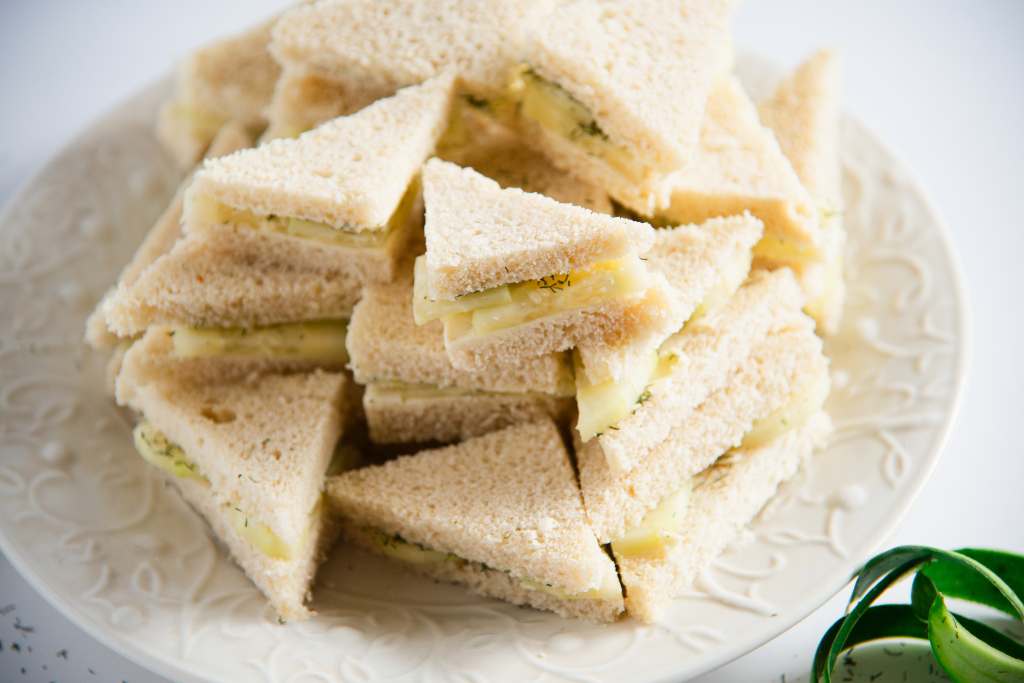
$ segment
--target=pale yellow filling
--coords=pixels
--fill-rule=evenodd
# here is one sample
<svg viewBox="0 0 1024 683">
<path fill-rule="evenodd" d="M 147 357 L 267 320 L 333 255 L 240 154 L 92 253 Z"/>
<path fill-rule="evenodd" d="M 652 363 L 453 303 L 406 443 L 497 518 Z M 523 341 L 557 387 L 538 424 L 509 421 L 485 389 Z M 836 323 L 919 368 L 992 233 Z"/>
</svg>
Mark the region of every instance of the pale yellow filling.
<svg viewBox="0 0 1024 683">
<path fill-rule="evenodd" d="M 521 116 L 534 122 L 550 133 L 570 142 L 591 156 L 599 158 L 620 173 L 640 184 L 650 174 L 638 158 L 625 148 L 609 139 L 608 134 L 600 127 L 591 111 L 563 88 L 543 78 L 526 65 L 519 69 L 510 86 L 510 95 L 520 103 L 519 112 Z"/>
<path fill-rule="evenodd" d="M 180 359 L 203 358 L 270 358 L 340 364 L 347 364 L 348 358 L 345 344 L 347 329 L 346 321 L 330 320 L 322 321 L 283 324 L 252 328 L 201 328 L 185 326 L 174 327 L 167 333 L 172 337 L 173 355 Z"/>
<path fill-rule="evenodd" d="M 622 536 L 612 542 L 613 553 L 619 557 L 650 559 L 664 559 L 679 537 L 679 532 L 688 508 L 692 485 L 688 483 L 676 492 L 668 496 L 655 508 L 649 512 L 637 526 L 629 530 Z"/>
<path fill-rule="evenodd" d="M 741 443 L 740 448 L 745 449 L 757 448 L 765 445 L 788 431 L 802 427 L 816 414 L 821 410 L 830 391 L 830 381 L 827 375 L 823 375 L 810 384 L 801 388 L 786 404 L 767 416 L 756 421 Z"/>
<path fill-rule="evenodd" d="M 673 355 L 661 355 L 655 350 L 632 361 L 626 375 L 617 381 L 609 380 L 594 384 L 589 382 L 578 353 L 573 354 L 576 365 L 576 396 L 579 416 L 576 428 L 584 442 L 611 430 L 650 397 L 650 386 L 670 374 L 676 359 Z"/>
<path fill-rule="evenodd" d="M 234 504 L 225 504 L 223 509 L 227 519 L 239 536 L 265 555 L 273 559 L 292 560 L 306 544 L 314 527 L 323 513 L 322 496 L 310 512 L 310 523 L 297 547 L 287 543 L 271 529 Z M 209 486 L 209 480 L 199 472 L 197 466 L 190 460 L 179 446 L 170 442 L 165 435 L 146 421 L 141 421 L 133 431 L 134 443 L 139 454 L 149 463 L 177 477 L 195 480 Z M 358 452 L 339 444 L 327 473 L 339 473 L 358 464 Z"/>
<path fill-rule="evenodd" d="M 439 565 L 447 562 L 462 563 L 471 562 L 453 554 L 438 551 L 408 542 L 396 535 L 390 535 L 376 529 L 368 529 L 381 553 L 388 557 L 408 564 L 421 566 L 428 565 Z M 612 574 L 607 576 L 599 588 L 583 592 L 573 593 L 553 585 L 530 579 L 519 579 L 519 583 L 528 590 L 545 592 L 562 599 L 578 599 L 613 600 L 621 596 L 621 588 L 616 577 Z M 485 570 L 501 571 L 476 562 Z"/>
<path fill-rule="evenodd" d="M 482 337 L 547 317 L 590 307 L 605 301 L 629 297 L 644 292 L 648 283 L 648 274 L 637 256 L 598 263 L 569 273 L 552 275 L 541 279 L 505 285 L 444 302 L 432 300 L 426 295 L 423 256 L 418 261 L 417 266 L 420 276 L 414 280 L 414 315 L 420 324 L 441 317 L 448 341 L 472 337 Z"/>
<path fill-rule="evenodd" d="M 182 102 L 175 102 L 169 105 L 169 111 L 171 116 L 179 121 L 189 129 L 198 137 L 212 139 L 227 121 L 225 117 Z"/>
<path fill-rule="evenodd" d="M 231 224 L 245 226 L 252 229 L 276 233 L 344 248 L 363 250 L 387 250 L 394 240 L 404 233 L 409 225 L 419 192 L 419 180 L 412 183 L 387 222 L 383 225 L 371 226 L 340 225 L 336 226 L 294 217 L 261 214 L 228 206 L 209 197 L 199 197 L 193 200 L 191 211 L 200 221 L 213 224 Z"/>
</svg>

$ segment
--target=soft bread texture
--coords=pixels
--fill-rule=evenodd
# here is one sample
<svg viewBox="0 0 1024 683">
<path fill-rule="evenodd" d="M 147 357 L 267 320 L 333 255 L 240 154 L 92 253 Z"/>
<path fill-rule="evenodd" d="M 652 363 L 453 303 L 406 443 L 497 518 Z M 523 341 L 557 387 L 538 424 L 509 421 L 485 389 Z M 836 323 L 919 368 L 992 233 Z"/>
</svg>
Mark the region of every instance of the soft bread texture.
<svg viewBox="0 0 1024 683">
<path fill-rule="evenodd" d="M 783 434 L 762 447 L 733 451 L 723 456 L 695 477 L 687 511 L 670 555 L 663 560 L 616 557 L 620 575 L 626 590 L 626 606 L 630 615 L 644 623 L 652 623 L 673 598 L 678 597 L 690 587 L 701 571 L 708 567 L 739 535 L 773 497 L 781 484 L 795 475 L 814 450 L 823 446 L 831 430 L 828 415 L 821 411 L 802 427 Z"/>
<path fill-rule="evenodd" d="M 556 167 L 541 154 L 524 145 L 518 137 L 505 128 L 484 120 L 486 116 L 469 113 L 476 111 L 466 106 L 462 133 L 466 138 L 460 146 L 439 150 L 438 155 L 445 160 L 474 170 L 494 180 L 503 188 L 517 187 L 527 192 L 543 194 L 559 202 L 581 206 L 599 213 L 611 214 L 614 209 L 606 192 Z"/>
<path fill-rule="evenodd" d="M 133 347 L 139 346 L 140 361 L 150 367 L 150 371 L 176 375 L 186 381 L 201 384 L 212 384 L 237 381 L 262 375 L 308 372 L 318 368 L 329 371 L 339 372 L 345 369 L 344 358 L 331 362 L 267 356 L 258 358 L 211 357 L 179 358 L 173 354 L 173 328 L 161 325 L 156 325 L 148 328 L 140 339 L 133 342 Z"/>
<path fill-rule="evenodd" d="M 828 363 L 822 352 L 821 343 L 809 327 L 779 332 L 760 342 L 746 361 L 731 372 L 726 382 L 695 409 L 677 418 L 665 438 L 644 456 L 643 460 L 623 475 L 610 470 L 607 459 L 594 439 L 577 449 L 581 486 L 589 517 L 600 542 L 609 542 L 635 526 L 666 496 L 677 491 L 695 474 L 708 466 L 723 453 L 737 446 L 756 420 L 767 416 L 787 403 L 795 393 L 812 381 L 828 381 Z"/>
<path fill-rule="evenodd" d="M 705 102 L 717 76 L 726 68 L 732 56 L 728 35 L 733 2 L 729 0 L 698 0 L 684 4 L 670 0 L 648 0 L 630 3 L 574 1 L 561 4 L 553 13 L 545 17 L 531 36 L 525 53 L 531 66 L 543 77 L 565 89 L 594 115 L 595 119 L 610 140 L 630 150 L 641 160 L 664 173 L 688 164 L 702 122 Z"/>
<path fill-rule="evenodd" d="M 780 83 L 772 97 L 760 104 L 759 110 L 762 121 L 773 130 L 782 150 L 816 203 L 822 219 L 822 249 L 826 265 L 816 264 L 801 270 L 801 281 L 808 296 L 808 312 L 817 320 L 820 330 L 827 334 L 836 333 L 840 322 L 845 295 L 842 273 L 842 254 L 846 240 L 841 214 L 843 206 L 839 154 L 839 107 L 840 87 L 839 60 L 832 51 L 822 50 L 810 57 Z"/>
<path fill-rule="evenodd" d="M 117 402 L 141 414 L 178 446 L 210 482 L 210 487 L 220 503 L 234 505 L 267 526 L 287 543 L 298 544 L 307 530 L 310 512 L 319 499 L 325 472 L 342 431 L 347 381 L 343 374 L 319 372 L 288 375 L 271 375 L 238 381 L 209 384 L 193 382 L 146 361 L 144 347 L 135 345 L 126 353 L 117 382 Z"/>
<path fill-rule="evenodd" d="M 509 573 L 514 578 L 552 584 L 568 592 L 577 593 L 598 588 L 615 569 L 588 527 L 569 455 L 553 421 L 514 426 L 444 448 L 424 451 L 379 465 L 348 472 L 328 481 L 328 495 L 335 508 L 348 522 L 397 535 L 410 542 Z"/>
<path fill-rule="evenodd" d="M 547 316 L 530 322 L 481 336 L 451 339 L 446 330 L 445 343 L 449 357 L 456 368 L 483 373 L 496 363 L 528 362 L 528 358 L 549 353 L 565 351 L 575 346 L 586 345 L 620 346 L 628 341 L 641 345 L 670 334 L 677 320 L 675 292 L 660 274 L 652 272 L 647 290 L 635 296 L 611 299 L 583 308 Z"/>
<path fill-rule="evenodd" d="M 574 392 L 572 373 L 566 353 L 557 353 L 534 356 L 517 360 L 502 359 L 480 372 L 462 370 L 454 367 L 445 349 L 443 327 L 439 319 L 420 326 L 414 322 L 412 310 L 412 286 L 410 277 L 406 276 L 391 284 L 367 286 L 353 312 L 346 340 L 352 371 L 357 382 L 364 384 L 376 382 L 397 382 L 452 387 L 494 392 L 534 392 L 571 397 Z"/>
<path fill-rule="evenodd" d="M 197 175 L 188 193 L 210 197 L 226 205 L 264 215 L 272 214 L 321 222 L 338 228 L 377 229 L 385 225 L 446 127 L 455 81 L 450 73 L 403 90 L 352 115 L 331 120 L 295 139 L 276 139 L 258 147 L 206 162 Z"/>
<path fill-rule="evenodd" d="M 223 506 L 207 487 L 198 482 L 166 475 L 165 479 L 170 480 L 182 497 L 209 525 L 215 538 L 225 546 L 233 559 L 243 570 L 248 577 L 267 598 L 282 621 L 302 621 L 315 613 L 306 606 L 311 599 L 311 590 L 317 569 L 325 559 L 341 530 L 335 520 L 328 514 L 319 514 L 310 528 L 304 551 L 291 560 L 273 559 L 257 550 L 239 534 L 224 512 Z"/>
<path fill-rule="evenodd" d="M 549 0 L 523 0 L 515 2 L 504 0 L 324 0 L 287 11 L 274 29 L 271 51 L 282 64 L 301 69 L 380 97 L 406 85 L 420 82 L 448 68 L 456 70 L 467 89 L 482 96 L 496 96 L 502 93 L 510 71 L 520 57 L 522 35 L 535 17 L 543 15 L 553 2 Z"/>
<path fill-rule="evenodd" d="M 811 321 L 799 311 L 803 302 L 798 287 L 790 271 L 782 270 L 767 274 L 757 274 L 719 310 L 693 322 L 661 345 L 661 354 L 675 354 L 676 362 L 669 375 L 649 385 L 647 399 L 611 429 L 596 437 L 587 445 L 603 453 L 611 471 L 622 474 L 629 471 L 662 443 L 673 427 L 727 381 L 730 372 L 743 363 L 755 347 L 773 333 L 787 329 L 810 329 Z"/>
<path fill-rule="evenodd" d="M 345 267 L 345 260 L 337 259 L 333 264 L 327 259 L 310 267 L 271 235 L 248 228 L 229 226 L 221 230 L 190 236 L 178 242 L 172 250 L 149 266 L 132 285 L 119 288 L 113 297 L 104 304 L 104 314 L 111 330 L 121 337 L 135 336 L 153 324 L 185 324 L 194 326 L 247 327 L 311 320 L 349 318 L 361 291 L 361 278 Z"/>
<path fill-rule="evenodd" d="M 623 612 L 622 599 L 565 599 L 544 591 L 527 588 L 507 572 L 495 570 L 475 562 L 448 561 L 438 564 L 406 565 L 408 569 L 438 581 L 462 584 L 477 594 L 502 600 L 514 604 L 553 612 L 565 618 L 576 618 L 598 623 L 609 623 L 618 619 Z M 381 549 L 372 532 L 355 524 L 348 523 L 342 533 L 346 541 L 365 550 L 379 554 Z"/>
<path fill-rule="evenodd" d="M 110 331 L 105 318 L 104 309 L 108 300 L 113 298 L 118 287 L 130 287 L 148 267 L 162 255 L 169 251 L 182 234 L 181 225 L 185 189 L 191 180 L 191 175 L 182 183 L 169 205 L 159 217 L 119 276 L 117 285 L 104 296 L 87 320 L 85 341 L 95 349 L 110 349 L 123 339 Z M 211 158 L 224 155 L 251 146 L 254 140 L 245 127 L 235 122 L 229 122 L 223 126 L 209 146 L 207 156 Z"/>
<path fill-rule="evenodd" d="M 197 127 L 176 114 L 176 109 L 182 108 L 198 112 L 212 120 L 231 121 L 254 131 L 265 126 L 264 110 L 270 100 L 280 69 L 267 50 L 273 21 L 261 24 L 245 32 L 204 46 L 188 57 L 178 68 L 174 99 L 161 110 L 157 125 L 158 138 L 184 168 L 190 167 L 204 155 L 216 129 L 207 133 L 207 127 Z"/>
<path fill-rule="evenodd" d="M 709 99 L 697 151 L 691 164 L 674 174 L 671 204 L 662 214 L 671 222 L 699 222 L 710 217 L 734 214 L 749 210 L 763 221 L 766 233 L 813 249 L 819 248 L 820 232 L 817 209 L 770 130 L 761 124 L 756 108 L 735 78 L 731 77 L 720 82 Z"/>
<path fill-rule="evenodd" d="M 533 280 L 569 271 L 601 261 L 646 252 L 654 242 L 654 231 L 650 225 L 597 213 L 516 188 L 503 188 L 496 182 L 469 168 L 463 168 L 438 159 L 430 159 L 423 172 L 428 293 L 434 298 L 450 300 L 462 295 L 511 283 Z"/>
<path fill-rule="evenodd" d="M 389 392 L 382 392 L 378 384 L 369 384 L 362 398 L 371 441 L 378 443 L 450 443 L 464 440 L 511 426 L 550 418 L 567 425 L 575 406 L 573 399 L 533 393 L 504 393 L 472 392 L 464 394 L 421 397 L 401 397 Z"/>
<path fill-rule="evenodd" d="M 763 227 L 760 221 L 748 214 L 723 218 L 711 219 L 700 225 L 685 225 L 656 231 L 654 245 L 645 256 L 648 267 L 663 275 L 676 292 L 674 312 L 676 316 L 672 322 L 670 333 L 678 331 L 722 278 L 721 266 L 744 258 L 749 259 L 752 248 L 762 236 Z M 589 382 L 619 381 L 639 355 L 653 351 L 664 339 L 654 338 L 647 340 L 630 339 L 618 346 L 594 345 L 579 345 L 578 350 Z"/>
<path fill-rule="evenodd" d="M 298 69 L 286 69 L 278 80 L 268 112 L 268 126 L 263 136 L 263 141 L 284 137 L 293 137 L 339 116 L 350 114 L 370 104 L 373 100 L 347 90 L 344 85 Z"/>
<path fill-rule="evenodd" d="M 317 372 L 303 375 L 271 375 L 255 380 L 216 384 L 195 383 L 146 363 L 144 346 L 134 345 L 125 355 L 117 383 L 117 402 L 142 414 L 172 442 L 178 444 L 210 484 L 173 478 L 186 500 L 201 513 L 254 583 L 264 592 L 283 620 L 302 619 L 310 614 L 304 606 L 315 571 L 334 534 L 319 505 L 326 470 L 342 430 L 347 381 L 343 375 Z M 297 549 L 291 560 L 272 559 L 241 539 L 227 517 L 227 507 L 237 508 L 272 529 L 282 540 Z"/>
</svg>

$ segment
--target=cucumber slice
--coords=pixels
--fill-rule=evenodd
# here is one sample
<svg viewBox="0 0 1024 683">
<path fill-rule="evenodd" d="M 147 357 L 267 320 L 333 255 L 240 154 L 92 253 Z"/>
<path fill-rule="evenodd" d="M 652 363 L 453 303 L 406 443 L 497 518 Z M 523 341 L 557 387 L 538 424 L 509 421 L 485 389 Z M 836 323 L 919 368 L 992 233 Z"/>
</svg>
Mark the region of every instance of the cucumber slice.
<svg viewBox="0 0 1024 683">
<path fill-rule="evenodd" d="M 638 526 L 628 531 L 621 537 L 612 542 L 613 553 L 617 556 L 647 559 L 664 559 L 675 542 L 676 535 L 685 517 L 691 494 L 691 486 L 688 484 L 676 492 L 667 497 L 654 509 L 649 512 Z"/>
<path fill-rule="evenodd" d="M 177 327 L 170 332 L 173 339 L 173 354 L 180 359 L 219 357 L 242 358 L 274 358 L 304 360 L 325 363 L 346 364 L 348 359 L 345 341 L 348 325 L 343 321 L 318 321 L 314 322 L 283 324 L 250 329 L 236 328 L 211 328 Z"/>
<path fill-rule="evenodd" d="M 189 460 L 182 449 L 168 440 L 165 435 L 146 421 L 142 421 L 133 429 L 133 438 L 135 446 L 140 455 L 149 463 L 175 476 L 198 481 L 208 485 L 208 480 L 199 472 L 197 466 Z"/>
</svg>

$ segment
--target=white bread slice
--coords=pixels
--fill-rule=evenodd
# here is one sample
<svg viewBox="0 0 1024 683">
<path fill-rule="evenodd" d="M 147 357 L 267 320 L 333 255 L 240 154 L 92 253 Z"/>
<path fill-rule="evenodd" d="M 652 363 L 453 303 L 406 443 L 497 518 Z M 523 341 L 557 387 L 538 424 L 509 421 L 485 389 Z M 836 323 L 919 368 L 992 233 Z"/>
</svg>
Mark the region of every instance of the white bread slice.
<svg viewBox="0 0 1024 683">
<path fill-rule="evenodd" d="M 453 77 L 448 74 L 405 89 L 354 114 L 329 121 L 295 139 L 276 139 L 253 149 L 205 162 L 188 191 L 185 221 L 193 228 L 188 204 L 194 196 L 208 197 L 235 209 L 320 222 L 337 228 L 380 229 L 385 226 L 446 127 L 453 94 Z"/>
<path fill-rule="evenodd" d="M 546 421 L 510 427 L 451 446 L 399 458 L 383 465 L 347 472 L 328 481 L 328 495 L 355 543 L 362 539 L 351 532 L 365 526 L 436 551 L 453 554 L 477 568 L 475 580 L 456 568 L 463 563 L 444 561 L 445 568 L 432 574 L 437 578 L 459 581 L 484 594 L 573 616 L 610 621 L 622 610 L 620 600 L 554 599 L 549 593 L 523 588 L 522 580 L 552 585 L 572 594 L 598 589 L 614 576 L 616 570 L 588 527 L 569 455 L 553 422 Z M 514 581 L 498 581 L 497 573 L 504 573 Z M 480 576 L 482 565 L 489 569 L 488 580 Z"/>
<path fill-rule="evenodd" d="M 603 454 L 611 471 L 620 474 L 628 472 L 660 446 L 673 427 L 700 405 L 712 392 L 723 386 L 732 371 L 747 360 L 753 349 L 773 333 L 787 329 L 809 328 L 812 322 L 799 311 L 803 301 L 792 273 L 786 269 L 769 273 L 758 273 L 719 310 L 693 322 L 663 343 L 660 350 L 662 356 L 675 355 L 677 360 L 669 375 L 650 385 L 643 403 L 615 426 L 588 442 L 588 446 Z"/>
<path fill-rule="evenodd" d="M 596 122 L 611 141 L 633 152 L 638 159 L 663 174 L 688 164 L 703 118 L 704 106 L 715 80 L 731 60 L 731 46 L 728 36 L 733 2 L 729 0 L 698 0 L 681 4 L 672 0 L 650 0 L 628 3 L 576 1 L 563 3 L 539 23 L 524 52 L 531 67 L 545 79 L 560 86 L 594 115 Z"/>
<path fill-rule="evenodd" d="M 220 230 L 189 236 L 179 241 L 171 251 L 155 261 L 129 286 L 120 287 L 103 306 L 108 327 L 118 336 L 133 337 L 153 324 L 182 324 L 195 326 L 246 327 L 326 319 L 348 319 L 360 294 L 363 279 L 347 268 L 344 260 L 321 258 L 319 262 L 303 263 L 304 252 L 289 247 L 290 242 L 300 242 L 241 227 L 227 226 Z"/>
<path fill-rule="evenodd" d="M 661 214 L 671 222 L 699 222 L 710 217 L 734 214 L 749 210 L 764 222 L 766 234 L 801 246 L 813 252 L 820 249 L 820 229 L 816 207 L 770 130 L 760 123 L 756 108 L 735 78 L 731 77 L 720 82 L 708 100 L 705 120 L 700 135 L 698 150 L 692 163 L 674 174 L 671 204 Z"/>
<path fill-rule="evenodd" d="M 645 256 L 648 267 L 663 274 L 676 293 L 674 309 L 676 316 L 671 325 L 671 333 L 677 332 L 705 300 L 708 294 L 721 283 L 723 264 L 749 260 L 752 248 L 762 236 L 763 226 L 757 218 L 747 213 L 741 215 L 711 219 L 699 225 L 684 225 L 655 231 L 655 244 Z M 665 339 L 656 337 L 644 340 L 629 339 L 626 343 L 615 346 L 585 344 L 578 347 L 586 376 L 591 383 L 620 380 L 638 356 L 655 350 Z"/>
<path fill-rule="evenodd" d="M 782 483 L 794 476 L 815 449 L 823 447 L 831 430 L 831 423 L 826 413 L 820 412 L 803 426 L 787 432 L 762 447 L 730 451 L 695 477 L 687 511 L 678 533 L 678 539 L 667 558 L 660 560 L 620 557 L 616 558 L 626 593 L 626 604 L 629 614 L 643 623 L 652 623 L 673 598 L 680 596 L 707 567 L 732 543 L 773 497 Z"/>
<path fill-rule="evenodd" d="M 352 371 L 357 382 L 364 384 L 379 382 L 396 382 L 461 388 L 491 392 L 534 392 L 559 396 L 572 396 L 574 392 L 572 369 L 565 353 L 557 353 L 528 357 L 516 362 L 497 362 L 482 372 L 467 371 L 454 367 L 445 349 L 443 327 L 439 319 L 420 326 L 414 322 L 412 310 L 412 283 L 406 275 L 392 284 L 367 286 L 351 317 L 346 342 Z"/>
<path fill-rule="evenodd" d="M 230 556 L 269 601 L 282 622 L 303 621 L 316 613 L 307 606 L 312 598 L 312 589 L 317 570 L 326 559 L 329 551 L 338 538 L 340 527 L 330 514 L 317 514 L 308 531 L 308 546 L 304 553 L 291 560 L 282 560 L 271 558 L 256 549 L 240 535 L 223 510 L 223 506 L 209 488 L 196 481 L 165 475 L 166 479 L 177 489 L 184 500 L 207 522 L 215 537 L 227 550 Z"/>
<path fill-rule="evenodd" d="M 619 346 L 628 343 L 642 345 L 664 338 L 671 333 L 680 316 L 676 313 L 676 293 L 660 273 L 649 273 L 649 285 L 645 291 L 633 296 L 608 300 L 585 308 L 547 316 L 503 330 L 482 335 L 455 338 L 445 329 L 445 345 L 453 365 L 457 368 L 484 373 L 493 365 L 500 363 L 526 362 L 529 357 L 563 351 L 581 345 Z"/>
<path fill-rule="evenodd" d="M 268 375 L 257 379 L 215 384 L 189 381 L 173 372 L 167 373 L 146 361 L 144 346 L 135 345 L 126 353 L 117 382 L 117 402 L 140 413 L 173 443 L 178 445 L 208 483 L 210 502 L 204 511 L 238 561 L 285 619 L 306 617 L 304 606 L 311 574 L 309 556 L 317 554 L 316 529 L 310 530 L 311 516 L 320 501 L 326 471 L 342 431 L 347 381 L 343 374 L 318 372 L 293 375 Z M 223 518 L 231 507 L 264 525 L 297 551 L 291 560 L 273 560 L 249 547 L 239 548 L 240 539 L 223 531 L 228 524 Z M 203 508 L 203 502 L 192 496 L 194 503 Z"/>
<path fill-rule="evenodd" d="M 184 192 L 191 179 L 191 175 L 183 181 L 169 205 L 159 217 L 119 276 L 117 285 L 107 292 L 86 321 L 85 341 L 94 349 L 111 349 L 123 339 L 109 331 L 103 311 L 107 300 L 113 297 L 118 286 L 129 286 L 135 282 L 143 271 L 158 258 L 169 251 L 181 235 L 181 222 Z M 251 146 L 255 140 L 244 126 L 235 122 L 229 122 L 222 127 L 207 149 L 207 157 L 217 157 Z"/>
<path fill-rule="evenodd" d="M 808 294 L 808 311 L 817 321 L 821 330 L 828 334 L 836 332 L 841 318 L 845 294 L 842 276 L 842 253 L 846 242 L 842 219 L 843 202 L 841 189 L 839 153 L 840 79 L 838 58 L 830 50 L 822 50 L 811 56 L 779 84 L 774 94 L 759 106 L 760 119 L 774 131 L 782 150 L 816 203 L 822 222 L 824 263 L 805 268 L 801 273 L 802 283 Z"/>
<path fill-rule="evenodd" d="M 265 125 L 264 111 L 270 99 L 281 68 L 267 51 L 273 21 L 267 21 L 237 35 L 222 39 L 198 49 L 178 66 L 174 99 L 161 109 L 157 125 L 158 138 L 184 168 L 190 167 L 201 158 L 221 124 L 232 121 L 255 132 Z M 203 119 L 201 123 L 194 120 L 193 115 Z"/>
<path fill-rule="evenodd" d="M 403 86 L 423 81 L 448 68 L 454 68 L 467 90 L 486 97 L 501 95 L 509 73 L 520 56 L 522 35 L 535 16 L 542 15 L 553 4 L 551 0 L 388 0 L 326 0 L 312 4 L 296 7 L 284 14 L 274 29 L 271 50 L 279 62 L 381 97 Z"/>
<path fill-rule="evenodd" d="M 278 79 L 271 102 L 267 110 L 268 126 L 261 139 L 265 141 L 283 137 L 291 138 L 339 116 L 350 114 L 370 104 L 374 101 L 345 89 L 344 85 L 298 69 L 286 68 Z"/>
<path fill-rule="evenodd" d="M 409 443 L 450 443 L 464 440 L 517 424 L 529 423 L 549 418 L 567 426 L 575 405 L 571 398 L 534 393 L 499 393 L 480 391 L 470 391 L 424 396 L 402 396 L 380 384 L 372 383 L 366 387 L 362 400 L 371 441 L 384 444 Z"/>
<path fill-rule="evenodd" d="M 759 342 L 750 357 L 730 372 L 727 380 L 696 408 L 674 419 L 666 436 L 624 475 L 609 468 L 608 460 L 594 439 L 577 449 L 581 486 L 589 517 L 600 542 L 609 542 L 639 524 L 646 513 L 658 505 L 664 497 L 679 490 L 693 475 L 707 467 L 724 452 L 738 445 L 756 420 L 769 415 L 784 405 L 801 389 L 811 382 L 827 381 L 828 363 L 822 352 L 821 343 L 810 326 L 775 333 Z"/>
<path fill-rule="evenodd" d="M 597 213 L 516 188 L 503 188 L 496 182 L 469 168 L 463 168 L 438 159 L 430 159 L 423 172 L 427 276 L 427 291 L 432 298 L 450 300 L 465 294 L 506 284 L 533 280 L 572 270 L 598 262 L 646 252 L 653 243 L 654 231 L 650 225 Z"/>
<path fill-rule="evenodd" d="M 146 329 L 142 337 L 133 342 L 132 348 L 139 347 L 138 353 L 153 370 L 169 374 L 176 374 L 184 380 L 200 384 L 212 384 L 236 381 L 262 375 L 310 372 L 318 368 L 338 373 L 345 369 L 345 359 L 343 355 L 333 362 L 275 357 L 271 356 L 246 358 L 214 356 L 207 357 L 181 358 L 174 354 L 173 328 L 165 325 L 153 325 Z"/>
<path fill-rule="evenodd" d="M 469 167 L 494 180 L 503 188 L 517 187 L 527 192 L 542 194 L 560 202 L 584 207 L 598 213 L 613 214 L 613 208 L 608 194 L 597 186 L 590 184 L 556 167 L 541 154 L 524 145 L 518 136 L 485 115 L 475 114 L 476 110 L 466 105 L 463 110 L 461 137 L 466 139 L 458 147 L 447 147 L 438 151 L 439 158 L 465 167 Z"/>
</svg>

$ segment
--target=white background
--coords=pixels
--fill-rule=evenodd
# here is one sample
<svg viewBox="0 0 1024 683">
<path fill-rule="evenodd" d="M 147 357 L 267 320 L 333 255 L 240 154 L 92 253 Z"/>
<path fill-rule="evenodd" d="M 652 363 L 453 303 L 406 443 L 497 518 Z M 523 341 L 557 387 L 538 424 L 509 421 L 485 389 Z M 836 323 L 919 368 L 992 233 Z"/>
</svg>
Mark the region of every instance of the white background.
<svg viewBox="0 0 1024 683">
<path fill-rule="evenodd" d="M 845 106 L 875 130 L 913 168 L 951 228 L 967 278 L 973 345 L 966 399 L 950 441 L 934 475 L 889 544 L 984 545 L 1024 551 L 1024 456 L 1019 449 L 1024 400 L 1024 347 L 1021 301 L 1024 239 L 1024 0 L 911 0 L 894 1 L 748 0 L 738 15 L 736 44 L 792 65 L 818 46 L 836 46 L 845 57 Z M 219 34 L 239 29 L 285 4 L 277 0 L 168 0 L 142 2 L 126 0 L 0 0 L 0 198 L 2 202 L 85 124 L 163 72 L 189 49 Z M 140 683 L 160 680 L 93 641 L 51 608 L 0 557 L 0 681 L 125 680 Z M 797 680 L 805 676 L 817 639 L 842 609 L 843 597 L 837 597 L 790 631 L 746 657 L 699 680 L 703 683 Z"/>
</svg>

